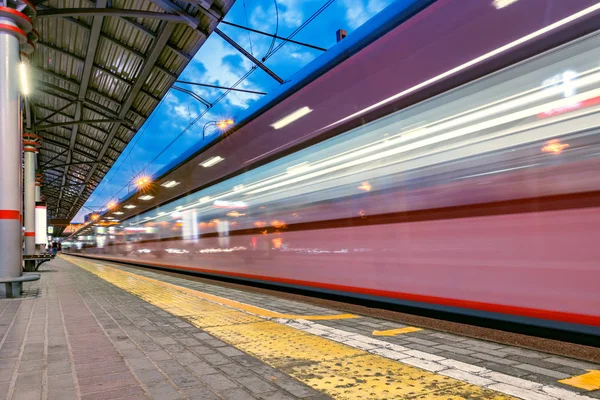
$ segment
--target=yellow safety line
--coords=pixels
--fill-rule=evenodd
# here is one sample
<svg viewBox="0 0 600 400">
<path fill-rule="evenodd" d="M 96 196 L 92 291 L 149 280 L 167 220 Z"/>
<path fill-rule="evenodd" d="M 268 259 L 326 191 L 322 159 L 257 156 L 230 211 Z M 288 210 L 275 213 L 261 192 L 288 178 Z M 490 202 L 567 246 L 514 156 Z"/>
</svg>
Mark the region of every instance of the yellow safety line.
<svg viewBox="0 0 600 400">
<path fill-rule="evenodd" d="M 351 400 L 408 399 L 451 400 L 469 399 L 486 400 L 501 400 L 514 398 L 494 391 L 430 372 L 309 333 L 209 301 L 179 287 L 109 267 L 93 264 L 77 259 L 72 262 L 102 279 L 174 315 L 185 319 L 195 326 L 268 364 L 282 372 L 336 399 Z M 277 382 L 278 377 L 274 376 L 272 381 Z"/>
<path fill-rule="evenodd" d="M 596 390 L 600 389 L 600 370 L 592 370 L 584 374 L 561 380 L 557 382 L 590 391 Z"/>
<path fill-rule="evenodd" d="M 406 327 L 404 328 L 400 328 L 387 330 L 379 331 L 374 331 L 373 330 L 372 335 L 377 336 L 394 336 L 396 335 L 408 333 L 420 331 L 422 330 L 421 328 L 411 327 Z"/>
<path fill-rule="evenodd" d="M 233 300 L 176 285 L 146 277 L 122 270 L 118 270 L 119 272 L 133 276 L 139 279 L 145 280 L 171 287 L 171 288 L 185 292 L 197 297 L 223 305 L 263 317 L 268 318 L 296 319 L 311 320 L 317 321 L 320 320 L 335 320 L 359 318 L 359 316 L 351 314 L 319 315 L 305 315 L 285 314 L 265 309 Z M 73 259 L 69 258 L 70 262 L 77 264 Z M 102 266 L 105 268 L 112 268 L 107 266 Z"/>
</svg>

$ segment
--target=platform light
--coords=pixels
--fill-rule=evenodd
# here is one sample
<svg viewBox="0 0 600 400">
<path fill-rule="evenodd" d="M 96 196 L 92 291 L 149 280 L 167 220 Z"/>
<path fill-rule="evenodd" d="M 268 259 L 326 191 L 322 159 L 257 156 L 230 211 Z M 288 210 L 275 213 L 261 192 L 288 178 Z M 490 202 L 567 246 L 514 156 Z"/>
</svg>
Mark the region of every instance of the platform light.
<svg viewBox="0 0 600 400">
<path fill-rule="evenodd" d="M 231 119 L 228 119 L 224 120 L 218 121 L 216 125 L 221 129 L 224 129 L 229 126 L 234 124 L 234 121 Z"/>
<path fill-rule="evenodd" d="M 117 212 L 112 213 L 115 215 L 122 215 L 125 213 L 121 211 L 117 211 Z"/>
<path fill-rule="evenodd" d="M 28 96 L 30 94 L 29 79 L 29 68 L 27 64 L 22 62 L 20 64 L 20 72 L 21 88 L 21 92 L 24 96 Z"/>
<path fill-rule="evenodd" d="M 142 176 L 137 179 L 135 183 L 138 187 L 142 188 L 146 186 L 150 183 L 151 183 L 151 179 L 150 178 L 146 176 Z"/>
<path fill-rule="evenodd" d="M 137 208 L 136 207 L 136 205 L 134 205 L 128 204 L 130 205 L 125 205 L 124 208 L 129 209 Z"/>
<path fill-rule="evenodd" d="M 181 183 L 174 180 L 170 180 L 160 185 L 166 188 L 172 188 Z"/>
<path fill-rule="evenodd" d="M 214 156 L 216 157 L 212 157 L 200 164 L 202 167 L 207 168 L 213 166 L 218 163 L 224 160 L 225 159 L 219 156 Z"/>
<path fill-rule="evenodd" d="M 313 111 L 311 108 L 305 106 L 299 109 L 284 117 L 270 125 L 272 127 L 275 129 L 280 129 L 286 126 L 303 117 Z"/>
<path fill-rule="evenodd" d="M 150 200 L 154 198 L 154 196 L 150 195 L 144 195 L 137 198 L 140 200 L 146 201 Z"/>
</svg>

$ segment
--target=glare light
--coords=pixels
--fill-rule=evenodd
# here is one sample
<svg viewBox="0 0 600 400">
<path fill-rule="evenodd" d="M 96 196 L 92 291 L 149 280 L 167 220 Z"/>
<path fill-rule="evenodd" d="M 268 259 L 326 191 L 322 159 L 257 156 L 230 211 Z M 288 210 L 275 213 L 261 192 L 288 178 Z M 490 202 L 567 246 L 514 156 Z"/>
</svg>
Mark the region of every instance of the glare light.
<svg viewBox="0 0 600 400">
<path fill-rule="evenodd" d="M 28 67 L 23 61 L 20 65 L 21 90 L 21 91 L 24 96 L 25 96 L 29 95 L 30 91 L 29 86 L 28 71 Z"/>
<path fill-rule="evenodd" d="M 518 0 L 494 0 L 493 3 L 493 4 L 496 9 L 501 9 L 506 7 L 516 2 Z"/>
<path fill-rule="evenodd" d="M 99 215 L 95 214 L 91 216 L 91 219 L 95 221 L 99 219 Z"/>
<path fill-rule="evenodd" d="M 146 186 L 147 185 L 151 182 L 151 179 L 148 177 L 144 176 L 139 178 L 135 182 L 137 186 L 142 187 Z"/>
<path fill-rule="evenodd" d="M 216 125 L 221 129 L 225 129 L 226 127 L 234 124 L 234 121 L 231 119 L 225 119 L 227 120 L 222 120 L 218 121 Z"/>
<path fill-rule="evenodd" d="M 108 209 L 114 209 L 117 205 L 117 203 L 113 201 L 112 201 L 110 202 L 109 202 L 108 206 L 107 204 Z"/>
<path fill-rule="evenodd" d="M 160 186 L 162 186 L 166 188 L 171 188 L 176 186 L 181 182 L 178 182 L 173 180 L 165 182 Z"/>
<path fill-rule="evenodd" d="M 154 198 L 154 196 L 148 195 L 143 195 L 138 198 L 139 200 L 143 200 L 145 201 L 150 200 Z"/>
<path fill-rule="evenodd" d="M 308 114 L 313 111 L 313 110 L 306 106 L 299 109 L 277 121 L 270 125 L 272 127 L 275 129 L 280 129 L 286 126 Z"/>
<path fill-rule="evenodd" d="M 358 185 L 358 189 L 365 191 L 371 191 L 372 187 L 369 183 L 370 182 L 363 182 L 359 187 Z"/>
<path fill-rule="evenodd" d="M 129 209 L 131 209 L 136 208 L 136 206 L 134 205 L 129 204 L 131 205 L 125 205 L 124 208 Z"/>
<path fill-rule="evenodd" d="M 556 155 L 561 154 L 563 150 L 569 147 L 570 147 L 570 145 L 561 143 L 559 139 L 555 139 L 548 141 L 546 145 L 542 148 L 542 152 L 555 154 Z"/>
<path fill-rule="evenodd" d="M 210 167 L 224 160 L 225 159 L 219 156 L 215 156 L 215 157 L 210 158 L 202 163 L 200 165 L 206 168 Z"/>
<path fill-rule="evenodd" d="M 296 173 L 303 172 L 301 171 L 306 171 L 310 166 L 308 162 L 303 162 L 301 163 L 287 168 L 286 171 L 291 174 Z"/>
<path fill-rule="evenodd" d="M 217 200 L 213 203 L 215 207 L 224 208 L 244 208 L 248 207 L 247 203 L 246 203 L 242 201 L 233 201 Z"/>
</svg>

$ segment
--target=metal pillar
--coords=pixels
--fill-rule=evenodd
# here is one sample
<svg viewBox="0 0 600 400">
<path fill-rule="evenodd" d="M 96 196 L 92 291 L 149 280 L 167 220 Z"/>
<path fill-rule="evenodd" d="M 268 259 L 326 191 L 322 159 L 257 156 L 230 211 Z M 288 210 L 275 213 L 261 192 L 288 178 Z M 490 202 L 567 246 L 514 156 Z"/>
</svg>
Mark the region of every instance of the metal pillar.
<svg viewBox="0 0 600 400">
<path fill-rule="evenodd" d="M 25 245 L 24 254 L 29 255 L 35 254 L 35 207 L 36 203 L 35 198 L 35 181 L 36 177 L 35 168 L 35 154 L 39 145 L 39 137 L 29 133 L 24 133 L 23 138 L 24 164 L 24 201 Z"/>
<path fill-rule="evenodd" d="M 13 32 L 19 29 L 16 23 L 7 18 L 0 17 L 0 243 L 2 243 L 2 256 L 0 260 L 0 277 L 17 277 L 22 274 L 20 205 L 21 201 L 20 183 L 21 165 L 21 141 L 19 133 L 19 90 L 18 86 L 19 78 L 19 42 L 18 35 Z M 0 296 L 5 297 L 5 285 L 0 285 Z M 14 284 L 13 292 L 21 292 L 20 284 Z"/>
</svg>

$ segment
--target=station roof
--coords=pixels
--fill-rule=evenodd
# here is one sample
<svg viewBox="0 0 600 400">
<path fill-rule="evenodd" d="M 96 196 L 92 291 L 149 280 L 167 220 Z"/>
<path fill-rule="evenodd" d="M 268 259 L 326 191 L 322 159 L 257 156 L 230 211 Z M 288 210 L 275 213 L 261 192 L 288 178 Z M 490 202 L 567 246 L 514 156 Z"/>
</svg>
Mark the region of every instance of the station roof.
<svg viewBox="0 0 600 400">
<path fill-rule="evenodd" d="M 235 0 L 95 0 L 40 0 L 32 2 L 38 11 L 33 25 L 40 35 L 31 58 L 33 89 L 25 105 L 24 119 L 26 128 L 43 138 L 38 158 L 38 172 L 44 175 L 42 193 L 48 207 L 49 217 L 56 220 L 70 221 L 82 206 L 207 38 L 230 9 Z"/>
</svg>

